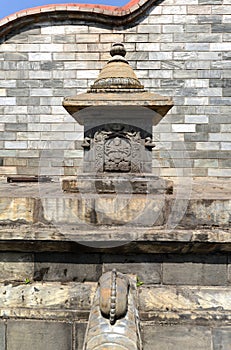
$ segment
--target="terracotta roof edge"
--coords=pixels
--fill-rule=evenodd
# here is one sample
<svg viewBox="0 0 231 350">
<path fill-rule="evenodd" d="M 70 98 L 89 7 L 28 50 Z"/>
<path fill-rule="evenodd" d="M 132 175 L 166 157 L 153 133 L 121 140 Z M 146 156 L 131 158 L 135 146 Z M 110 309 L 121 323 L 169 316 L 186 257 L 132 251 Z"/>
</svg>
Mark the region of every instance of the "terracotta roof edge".
<svg viewBox="0 0 231 350">
<path fill-rule="evenodd" d="M 81 4 L 75 3 L 47 5 L 25 9 L 7 16 L 0 20 L 0 37 L 5 35 L 13 29 L 21 28 L 25 24 L 29 24 L 40 21 L 42 22 L 48 19 L 52 19 L 52 15 L 55 15 L 53 19 L 60 20 L 64 20 L 68 18 L 67 13 L 72 14 L 71 18 L 73 18 L 89 21 L 96 23 L 102 23 L 107 25 L 110 27 L 132 25 L 138 18 L 143 16 L 146 9 L 152 6 L 157 0 L 132 0 L 121 7 L 105 5 L 89 4 Z"/>
</svg>

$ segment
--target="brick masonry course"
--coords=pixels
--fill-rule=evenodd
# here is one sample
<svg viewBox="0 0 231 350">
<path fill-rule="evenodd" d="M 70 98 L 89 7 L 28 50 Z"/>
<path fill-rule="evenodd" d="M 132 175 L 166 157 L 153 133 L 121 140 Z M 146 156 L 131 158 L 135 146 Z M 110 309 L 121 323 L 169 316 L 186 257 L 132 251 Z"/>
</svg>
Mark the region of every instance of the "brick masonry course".
<svg viewBox="0 0 231 350">
<path fill-rule="evenodd" d="M 146 285 L 171 285 L 212 286 L 225 286 L 230 285 L 230 265 L 227 254 L 206 255 L 201 254 L 196 257 L 191 254 L 178 255 L 168 254 L 167 257 L 162 254 L 142 254 L 116 255 L 112 257 L 105 254 L 88 254 L 79 251 L 78 254 L 70 253 L 51 253 L 53 252 L 31 254 L 33 253 L 1 253 L 0 258 L 0 264 L 3 266 L 0 283 L 23 283 L 27 280 L 31 281 L 56 282 L 58 281 L 62 283 L 71 282 L 97 282 L 103 272 L 110 271 L 114 268 L 123 273 L 137 275 L 142 282 Z M 30 259 L 29 263 L 25 259 Z"/>
<path fill-rule="evenodd" d="M 83 136 L 81 128 L 76 128 L 76 122 L 69 117 L 61 105 L 63 96 L 68 96 L 85 91 L 97 76 L 99 71 L 109 57 L 109 48 L 114 41 L 123 41 L 128 51 L 127 57 L 144 86 L 152 92 L 159 92 L 173 97 L 175 106 L 169 114 L 161 123 L 155 138 L 157 146 L 166 151 L 164 159 L 157 151 L 153 150 L 153 172 L 163 176 L 184 176 L 184 172 L 177 171 L 178 158 L 173 156 L 177 142 L 181 142 L 183 147 L 199 150 L 201 162 L 196 161 L 196 154 L 191 154 L 192 163 L 183 162 L 181 166 L 186 171 L 192 167 L 194 176 L 229 177 L 229 171 L 218 162 L 207 162 L 208 152 L 214 151 L 217 160 L 223 159 L 224 144 L 231 139 L 230 132 L 219 128 L 220 123 L 229 123 L 229 106 L 230 86 L 229 81 L 230 63 L 230 41 L 225 42 L 229 29 L 228 15 L 230 9 L 220 1 L 200 1 L 199 5 L 191 1 L 186 2 L 166 0 L 152 7 L 143 18 L 128 28 L 111 29 L 103 24 L 89 23 L 74 18 L 71 23 L 64 20 L 58 20 L 44 23 L 37 21 L 36 25 L 30 24 L 23 33 L 18 30 L 1 38 L 2 42 L 1 49 L 5 59 L 1 63 L 0 100 L 2 104 L 1 139 L 5 150 L 18 150 L 18 157 L 22 150 L 34 151 L 38 158 L 42 156 L 45 149 L 56 151 L 62 148 L 75 150 L 74 140 L 81 140 Z M 29 164 L 20 167 L 19 162 L 15 167 L 15 174 L 28 175 L 37 175 L 40 169 Z M 53 170 L 54 163 L 45 172 L 52 176 L 61 174 L 74 175 L 77 171 L 60 164 L 61 171 Z M 80 160 L 83 155 L 67 152 L 62 163 L 74 161 L 81 172 Z M 51 131 L 56 125 L 61 132 L 68 121 L 68 133 L 60 134 Z M 164 169 L 159 171 L 159 162 L 170 164 Z M 209 128 L 202 131 L 197 128 L 202 123 Z M 7 157 L 5 153 L 3 164 L 11 164 Z M 0 166 L 0 174 L 6 175 L 7 171 Z M 183 123 L 177 118 L 181 114 Z M 7 115 L 12 116 L 4 122 Z M 23 121 L 18 121 L 23 114 Z M 214 167 L 218 167 L 218 171 L 214 171 Z M 160 128 L 165 124 L 165 129 Z"/>
<path fill-rule="evenodd" d="M 0 264 L 1 268 L 0 283 L 7 285 L 11 283 L 22 284 L 26 281 L 59 282 L 63 283 L 72 282 L 97 282 L 103 272 L 110 271 L 114 268 L 123 273 L 137 275 L 145 285 L 186 286 L 229 286 L 231 282 L 230 269 L 231 263 L 228 253 L 229 241 L 211 242 L 218 237 L 217 231 L 209 238 L 208 231 L 198 230 L 188 230 L 189 238 L 196 234 L 194 243 L 186 241 L 187 235 L 186 231 L 179 230 L 169 238 L 170 241 L 161 241 L 152 245 L 151 238 L 156 237 L 147 230 L 143 234 L 137 229 L 135 233 L 140 235 L 140 242 L 130 247 L 134 249 L 128 254 L 120 247 L 121 242 L 117 241 L 119 249 L 114 249 L 113 255 L 102 249 L 103 245 L 90 240 L 91 231 L 75 237 L 72 235 L 72 246 L 66 242 L 62 241 L 58 232 L 49 232 L 49 228 L 43 226 L 44 232 L 54 238 L 56 235 L 53 245 L 48 243 L 50 238 L 44 239 L 40 227 L 35 225 L 30 236 L 26 234 L 31 240 L 35 234 L 36 238 L 34 245 L 39 251 L 35 253 L 30 251 L 30 244 L 23 243 L 23 235 L 17 234 L 18 243 L 5 243 L 5 250 L 11 245 L 12 252 L 1 252 L 0 257 Z M 104 231 L 104 238 L 110 248 L 110 239 Z M 10 235 L 15 234 L 14 230 L 9 227 L 5 229 Z M 71 236 L 63 227 L 63 233 L 67 238 Z M 167 233 L 159 231 L 156 235 L 157 238 Z M 227 237 L 230 233 L 224 231 L 219 234 Z M 18 253 L 17 251 L 21 246 L 26 253 Z M 210 247 L 206 246 L 204 240 L 210 240 Z M 83 242 L 84 247 L 79 247 L 76 243 Z M 43 248 L 46 252 L 41 251 L 41 241 L 43 241 Z M 127 228 L 127 242 L 129 239 L 129 228 Z M 28 231 L 29 227 L 24 227 L 24 232 Z M 89 247 L 96 247 L 95 251 Z M 138 254 L 133 254 L 135 249 Z M 100 237 L 102 241 L 102 231 Z M 130 232 L 130 240 L 132 235 Z"/>
</svg>

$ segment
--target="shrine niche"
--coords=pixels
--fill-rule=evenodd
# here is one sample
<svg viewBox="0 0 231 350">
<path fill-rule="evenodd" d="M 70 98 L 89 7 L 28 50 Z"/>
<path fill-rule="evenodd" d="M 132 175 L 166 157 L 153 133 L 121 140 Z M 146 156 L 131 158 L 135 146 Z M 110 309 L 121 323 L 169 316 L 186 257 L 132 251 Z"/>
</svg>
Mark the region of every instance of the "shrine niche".
<svg viewBox="0 0 231 350">
<path fill-rule="evenodd" d="M 173 105 L 172 99 L 155 94 L 147 92 L 141 84 L 132 68 L 125 59 L 126 51 L 122 44 L 118 43 L 112 45 L 110 53 L 112 57 L 101 71 L 98 77 L 86 93 L 63 99 L 63 104 L 65 108 L 79 124 L 84 125 L 84 139 L 82 145 L 84 152 L 82 173 L 78 174 L 77 179 L 63 179 L 63 191 L 79 192 L 83 190 L 88 192 L 95 191 L 105 193 L 118 191 L 124 193 L 131 191 L 135 193 L 163 193 L 168 187 L 167 181 L 152 175 L 152 151 L 155 146 L 152 137 L 152 125 L 157 125 Z"/>
</svg>

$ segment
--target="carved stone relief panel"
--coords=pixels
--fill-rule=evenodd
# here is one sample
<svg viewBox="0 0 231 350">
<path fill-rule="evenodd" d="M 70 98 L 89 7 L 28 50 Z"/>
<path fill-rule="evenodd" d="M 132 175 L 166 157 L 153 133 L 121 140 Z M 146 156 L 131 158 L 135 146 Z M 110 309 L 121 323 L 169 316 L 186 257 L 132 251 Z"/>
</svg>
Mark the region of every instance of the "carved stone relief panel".
<svg viewBox="0 0 231 350">
<path fill-rule="evenodd" d="M 91 152 L 94 157 L 95 164 L 94 165 L 94 171 L 102 173 L 107 172 L 138 173 L 142 172 L 144 159 L 143 158 L 144 152 L 151 152 L 153 145 L 151 147 L 151 136 L 146 132 L 136 127 L 133 127 L 129 125 L 115 124 L 106 124 L 88 131 L 85 135 L 83 145 L 86 154 L 87 153 Z M 87 157 L 85 153 L 85 159 Z"/>
<path fill-rule="evenodd" d="M 106 139 L 104 146 L 104 171 L 113 171 L 130 172 L 131 170 L 131 141 L 123 137 L 115 136 L 117 137 Z"/>
</svg>

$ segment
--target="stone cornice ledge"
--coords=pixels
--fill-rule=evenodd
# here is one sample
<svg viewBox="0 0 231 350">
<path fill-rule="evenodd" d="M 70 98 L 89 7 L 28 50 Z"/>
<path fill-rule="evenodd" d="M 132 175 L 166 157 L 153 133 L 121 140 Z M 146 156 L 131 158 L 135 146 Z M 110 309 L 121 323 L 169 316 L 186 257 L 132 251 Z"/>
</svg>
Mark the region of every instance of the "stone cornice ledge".
<svg viewBox="0 0 231 350">
<path fill-rule="evenodd" d="M 0 20 L 0 37 L 1 37 L 13 31 L 20 29 L 33 23 L 39 23 L 51 20 L 61 21 L 64 20 L 80 20 L 92 23 L 104 24 L 109 27 L 132 26 L 141 18 L 142 18 L 147 10 L 152 7 L 157 0 L 132 0 L 122 7 L 88 4 L 60 4 L 48 5 L 31 8 L 17 12 Z"/>
</svg>

